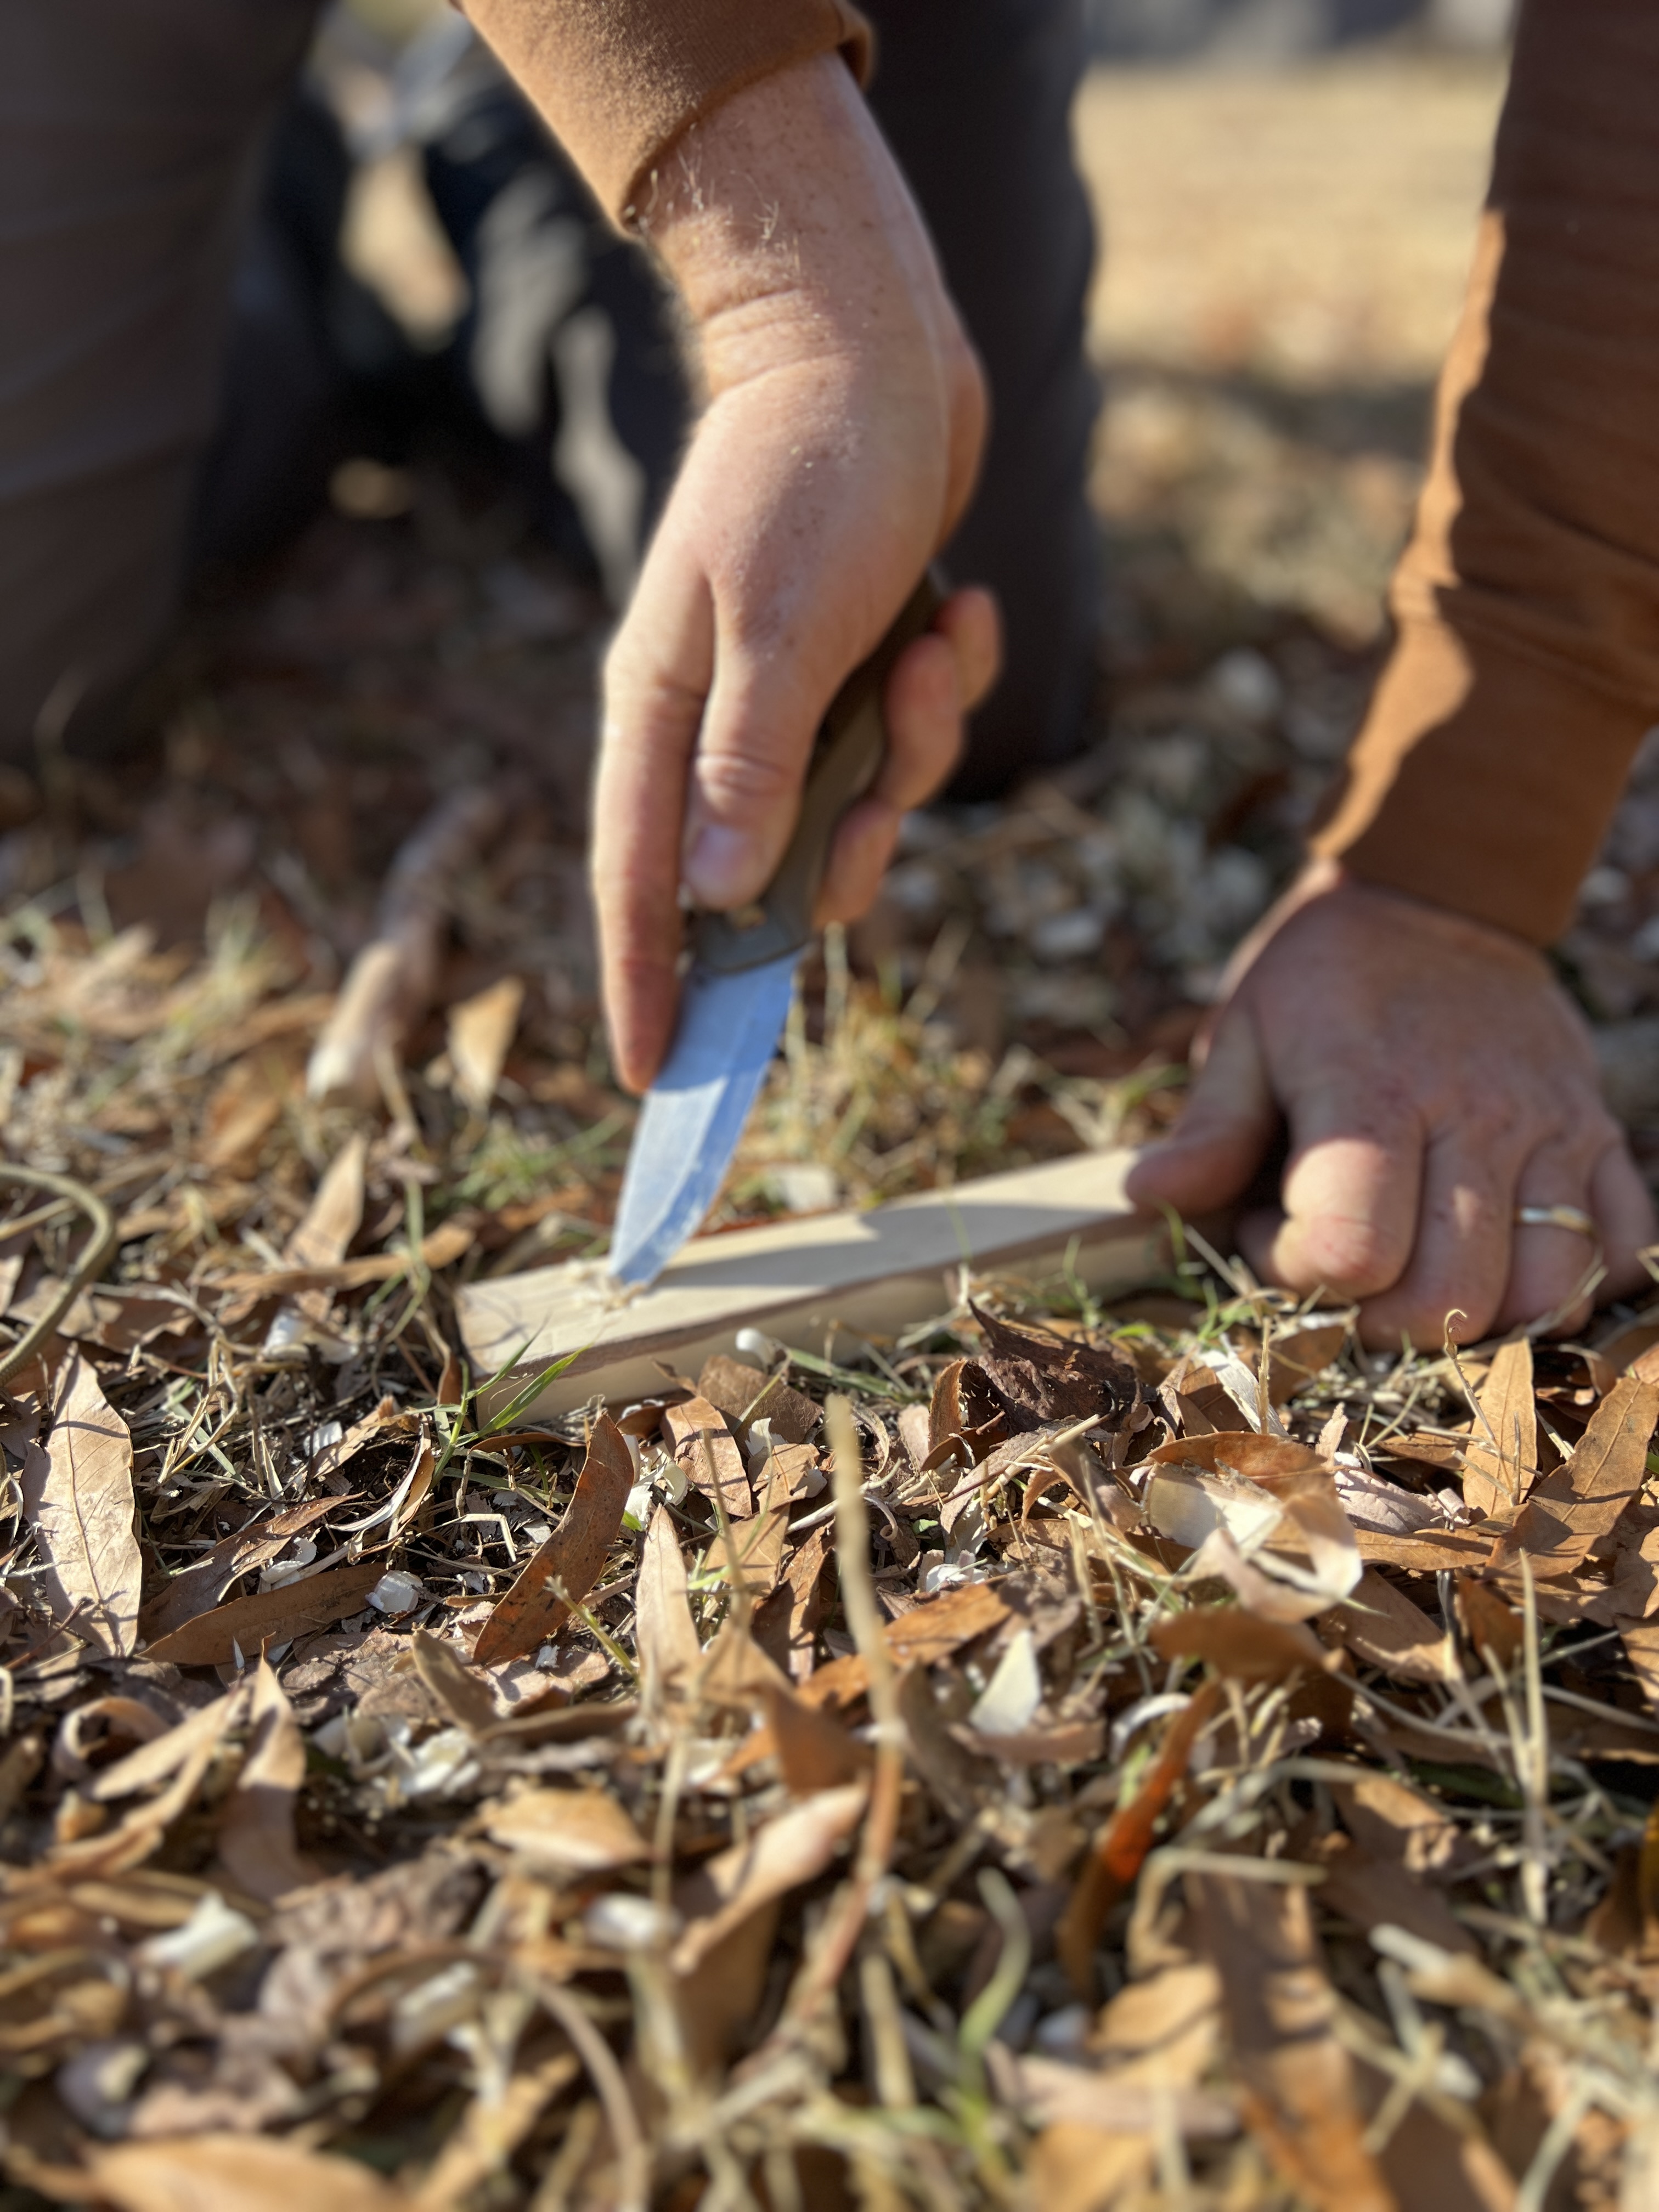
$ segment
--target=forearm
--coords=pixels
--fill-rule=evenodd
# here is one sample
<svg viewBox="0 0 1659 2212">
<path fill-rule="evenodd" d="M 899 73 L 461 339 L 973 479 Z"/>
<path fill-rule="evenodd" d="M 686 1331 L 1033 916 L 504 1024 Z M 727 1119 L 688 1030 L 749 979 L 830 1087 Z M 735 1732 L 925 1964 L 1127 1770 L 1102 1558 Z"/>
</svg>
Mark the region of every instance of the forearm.
<svg viewBox="0 0 1659 2212">
<path fill-rule="evenodd" d="M 1470 914 L 1541 944 L 1559 933 L 1617 801 L 1634 748 L 1659 713 L 1659 419 L 1651 401 L 1659 351 L 1659 149 L 1648 117 L 1659 76 L 1659 20 L 1642 0 L 1534 0 L 1524 13 L 1466 313 L 1442 380 L 1431 475 L 1393 595 L 1399 638 L 1315 849 L 1341 857 L 1355 874 Z"/>
<path fill-rule="evenodd" d="M 838 51 L 862 77 L 871 59 L 868 27 L 844 0 L 465 0 L 468 16 L 553 129 L 612 218 L 631 227 L 655 169 L 682 134 L 742 89 L 799 61 Z"/>
</svg>

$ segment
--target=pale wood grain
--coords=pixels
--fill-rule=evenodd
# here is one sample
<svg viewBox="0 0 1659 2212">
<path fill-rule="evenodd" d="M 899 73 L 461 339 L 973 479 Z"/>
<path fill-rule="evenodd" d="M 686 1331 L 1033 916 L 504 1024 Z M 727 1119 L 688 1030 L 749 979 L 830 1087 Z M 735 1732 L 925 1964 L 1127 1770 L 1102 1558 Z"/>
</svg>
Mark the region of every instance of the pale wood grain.
<svg viewBox="0 0 1659 2212">
<path fill-rule="evenodd" d="M 1169 1264 L 1161 1225 L 1136 1214 L 1122 1194 L 1129 1151 L 1078 1155 L 896 1200 L 873 1211 L 805 1218 L 692 1242 L 649 1291 L 618 1304 L 596 1263 L 574 1263 L 471 1285 L 458 1301 L 464 1340 L 476 1372 L 489 1376 L 508 1364 L 520 1382 L 568 1355 L 571 1364 L 536 1404 L 541 1415 L 568 1410 L 594 1395 L 635 1396 L 661 1383 L 660 1358 L 693 1373 L 710 1353 L 732 1350 L 737 1330 L 752 1326 L 816 1353 L 838 1334 L 886 1334 L 953 1304 L 959 1267 L 1009 1269 L 1032 1281 L 1056 1274 L 1075 1239 L 1075 1272 L 1096 1291 L 1128 1288 L 1156 1276 Z"/>
</svg>

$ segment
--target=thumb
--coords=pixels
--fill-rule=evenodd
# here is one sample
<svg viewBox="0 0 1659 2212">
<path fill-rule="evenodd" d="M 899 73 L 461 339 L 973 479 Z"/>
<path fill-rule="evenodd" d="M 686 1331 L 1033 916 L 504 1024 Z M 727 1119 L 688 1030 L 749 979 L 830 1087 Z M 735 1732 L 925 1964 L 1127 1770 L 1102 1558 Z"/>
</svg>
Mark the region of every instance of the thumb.
<svg viewBox="0 0 1659 2212">
<path fill-rule="evenodd" d="M 1181 1119 L 1170 1138 L 1144 1152 L 1127 1176 L 1127 1194 L 1137 1205 L 1172 1205 L 1180 1213 L 1199 1213 L 1229 1204 L 1248 1187 L 1275 1134 L 1279 1117 L 1253 1022 L 1236 1004 L 1223 1014 Z"/>
</svg>

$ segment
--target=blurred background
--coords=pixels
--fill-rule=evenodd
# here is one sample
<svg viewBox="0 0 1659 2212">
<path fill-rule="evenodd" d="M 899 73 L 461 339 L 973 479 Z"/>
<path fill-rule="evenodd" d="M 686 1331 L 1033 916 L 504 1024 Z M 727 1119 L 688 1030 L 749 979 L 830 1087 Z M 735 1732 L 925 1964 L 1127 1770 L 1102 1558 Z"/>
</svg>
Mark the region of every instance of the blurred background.
<svg viewBox="0 0 1659 2212">
<path fill-rule="evenodd" d="M 1505 76 L 1506 0 L 1089 0 L 1091 63 L 1075 113 L 1076 146 L 1101 230 L 1089 337 L 1103 394 L 1091 485 L 1105 556 L 1099 676 L 1083 756 L 994 805 L 935 807 L 915 817 L 878 911 L 827 951 L 726 1195 L 727 1218 L 856 1200 L 1165 1124 L 1177 1109 L 1186 1052 L 1230 950 L 1295 866 L 1300 837 L 1360 714 L 1385 641 L 1384 589 L 1418 492 L 1432 382 L 1457 311 Z M 504 817 L 460 851 L 445 884 L 442 964 L 403 1048 L 404 1123 L 434 1157 L 458 1139 L 445 1012 L 509 980 L 522 987 L 462 1180 L 528 1223 L 489 1264 L 521 1266 L 604 1233 L 630 1120 L 605 1063 L 581 866 L 597 657 L 674 457 L 660 401 L 678 376 L 667 320 L 644 264 L 603 228 L 457 13 L 439 0 L 350 0 L 325 20 L 305 91 L 277 137 L 241 322 L 254 375 L 313 379 L 332 430 L 320 459 L 258 443 L 222 461 L 289 495 L 262 533 L 226 532 L 169 673 L 168 703 L 147 749 L 94 768 L 48 757 L 1 793 L 0 888 L 12 940 L 87 959 L 136 924 L 158 951 L 222 940 L 229 918 L 319 1006 L 374 932 L 387 869 L 433 809 L 477 787 L 507 796 Z M 1560 959 L 1605 1038 L 1620 1103 L 1640 1125 L 1659 1109 L 1659 757 L 1644 761 Z"/>
</svg>

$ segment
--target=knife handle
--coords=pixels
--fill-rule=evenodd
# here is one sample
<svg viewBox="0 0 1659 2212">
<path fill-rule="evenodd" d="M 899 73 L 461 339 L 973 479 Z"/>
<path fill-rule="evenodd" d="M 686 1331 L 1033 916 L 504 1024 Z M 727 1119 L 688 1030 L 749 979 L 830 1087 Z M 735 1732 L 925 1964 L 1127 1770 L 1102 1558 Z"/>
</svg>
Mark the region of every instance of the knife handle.
<svg viewBox="0 0 1659 2212">
<path fill-rule="evenodd" d="M 714 973 L 738 972 L 770 963 L 805 947 L 813 933 L 813 918 L 833 835 L 848 807 L 874 782 L 887 739 L 882 702 L 887 678 L 902 651 L 927 631 L 945 599 L 938 573 L 930 568 L 877 648 L 846 680 L 825 714 L 810 759 L 797 824 L 774 878 L 756 902 L 726 912 L 702 911 L 693 920 L 693 949 L 697 963 Z"/>
</svg>

